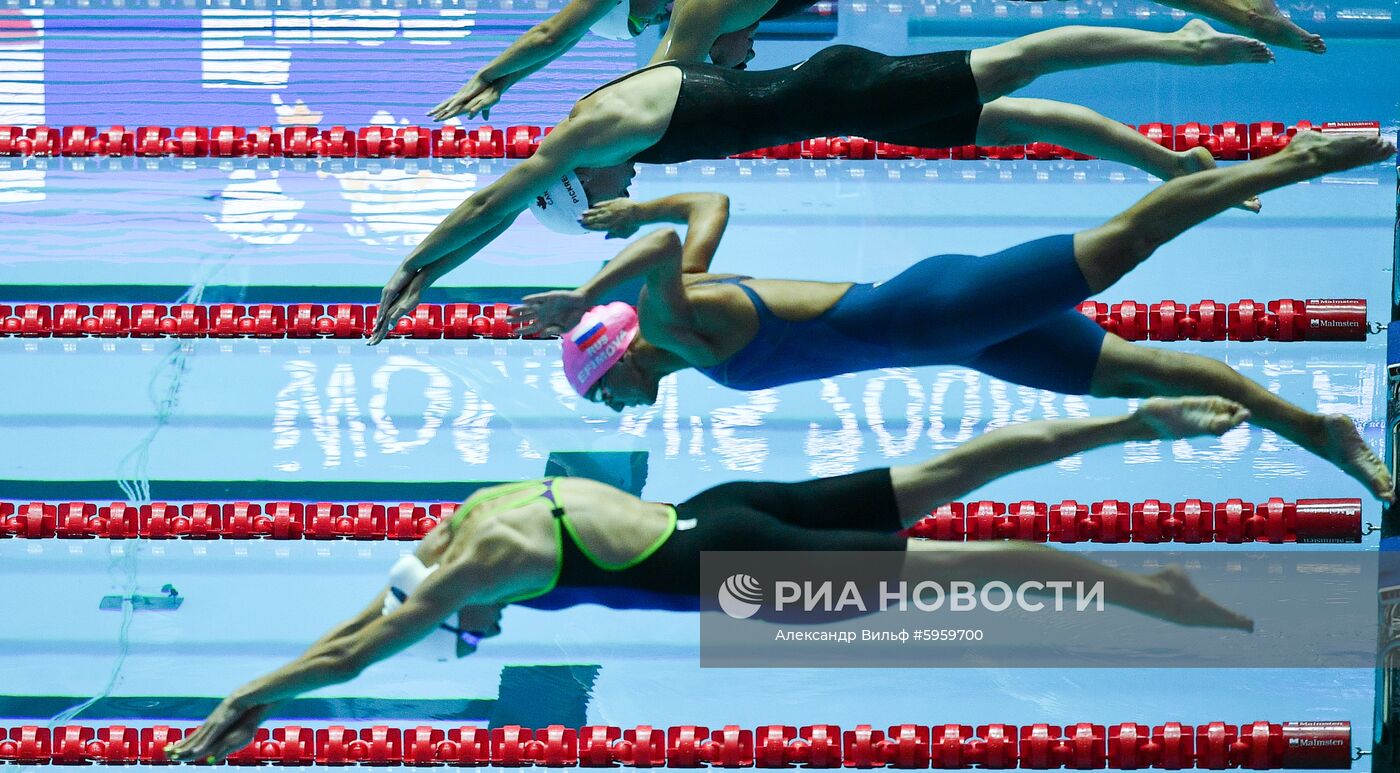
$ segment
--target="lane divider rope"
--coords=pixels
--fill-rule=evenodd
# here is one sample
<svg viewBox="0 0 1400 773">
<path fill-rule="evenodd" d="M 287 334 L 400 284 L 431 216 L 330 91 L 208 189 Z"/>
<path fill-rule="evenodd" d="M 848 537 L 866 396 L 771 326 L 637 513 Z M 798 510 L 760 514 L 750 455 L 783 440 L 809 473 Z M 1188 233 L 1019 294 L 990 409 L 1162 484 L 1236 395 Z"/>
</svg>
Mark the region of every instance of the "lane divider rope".
<svg viewBox="0 0 1400 773">
<path fill-rule="evenodd" d="M 379 306 L 358 304 L 274 304 L 192 303 L 22 304 L 0 304 L 0 337 L 49 338 L 231 338 L 356 339 L 368 337 L 374 326 Z M 1107 330 L 1127 340 L 1192 341 L 1364 341 L 1373 329 L 1367 321 L 1367 305 L 1364 299 L 1278 299 L 1265 302 L 1243 299 L 1228 304 L 1208 299 L 1188 304 L 1170 300 L 1148 303 L 1131 300 L 1109 303 L 1086 300 L 1077 309 Z M 509 321 L 510 303 L 424 303 L 398 321 L 390 337 L 421 339 L 520 338 L 520 326 Z"/>
<path fill-rule="evenodd" d="M 1007 503 L 986 500 L 945 504 L 902 533 L 912 537 L 944 541 L 1016 540 L 1063 544 L 1089 542 L 1109 544 L 1206 543 L 1236 544 L 1353 543 L 1362 541 L 1362 504 L 1360 498 L 1319 498 L 1290 501 L 1275 497 L 1256 504 L 1236 497 L 1213 503 L 1192 497 L 1173 503 L 1153 498 L 1133 503 L 1121 500 L 1043 502 L 1026 500 Z M 455 511 L 460 503 L 417 503 L 250 501 L 170 503 L 0 501 L 0 537 L 25 539 L 276 540 L 419 540 Z"/>
<path fill-rule="evenodd" d="M 537 730 L 513 725 L 491 728 L 463 725 L 444 729 L 423 725 L 407 728 L 378 725 L 357 730 L 340 726 L 315 729 L 294 725 L 260 729 L 252 742 L 225 760 L 227 765 L 337 766 L 361 764 L 376 766 L 626 767 L 715 768 L 846 768 L 951 769 L 977 767 L 988 769 L 1232 769 L 1348 769 L 1353 757 L 1351 726 L 1348 721 L 1257 722 L 1236 725 L 1223 722 L 1143 724 L 1079 724 L 895 725 L 883 731 L 866 724 L 845 731 L 835 725 L 741 727 L 732 724 L 714 730 L 701 726 L 587 726 L 576 729 L 556 724 Z M 192 732 L 194 728 L 109 726 L 62 726 L 52 732 L 36 726 L 11 727 L 0 743 L 0 761 L 23 764 L 168 764 L 163 749 Z"/>
<path fill-rule="evenodd" d="M 211 126 L 140 126 L 133 130 L 117 124 L 101 131 L 94 126 L 72 125 L 63 127 L 0 125 L 0 156 L 236 158 L 530 158 L 553 127 L 525 125 L 497 129 L 489 125 L 474 127 L 370 126 L 354 128 L 339 125 L 324 129 L 308 126 L 273 127 Z M 1240 122 L 1228 121 L 1214 124 L 1189 122 L 1178 125 L 1155 122 L 1134 127 L 1151 141 L 1177 152 L 1205 146 L 1217 160 L 1240 160 L 1265 157 L 1282 150 L 1299 130 L 1380 135 L 1379 121 L 1300 121 L 1291 125 L 1276 121 Z M 925 148 L 874 141 L 855 136 L 816 138 L 733 155 L 735 159 L 826 159 L 1087 160 L 1093 158 L 1050 143 L 1004 146 L 969 145 L 950 148 Z"/>
</svg>

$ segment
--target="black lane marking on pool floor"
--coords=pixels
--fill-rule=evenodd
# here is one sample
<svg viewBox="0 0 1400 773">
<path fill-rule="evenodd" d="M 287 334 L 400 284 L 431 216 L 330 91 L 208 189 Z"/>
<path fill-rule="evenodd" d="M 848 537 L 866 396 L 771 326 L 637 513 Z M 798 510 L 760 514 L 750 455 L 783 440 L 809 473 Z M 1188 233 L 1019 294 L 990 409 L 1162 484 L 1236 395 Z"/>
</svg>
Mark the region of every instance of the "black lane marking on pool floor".
<svg viewBox="0 0 1400 773">
<path fill-rule="evenodd" d="M 0 286 L 0 302 L 9 305 L 28 303 L 59 304 L 143 303 L 176 304 L 189 292 L 188 286 L 144 284 L 122 285 L 43 285 L 16 284 Z M 365 286 L 244 286 L 210 285 L 201 294 L 201 304 L 231 303 L 247 305 L 312 303 L 325 305 L 340 303 L 370 305 L 380 303 L 382 288 Z M 502 303 L 517 304 L 527 295 L 546 291 L 573 288 L 554 286 L 475 286 L 471 287 L 434 287 L 423 291 L 421 303 Z M 618 300 L 635 304 L 643 281 L 629 280 L 600 295 L 597 302 L 606 303 Z"/>
<path fill-rule="evenodd" d="M 134 285 L 0 285 L 0 302 L 9 303 L 177 303 L 190 291 L 186 285 Z M 211 285 L 203 289 L 200 303 L 277 304 L 312 303 L 327 304 L 335 303 L 378 304 L 381 298 L 381 288 L 365 286 L 250 286 Z M 491 287 L 430 288 L 423 293 L 422 303 L 517 303 L 524 295 L 562 288 L 541 286 L 500 286 Z"/>
<path fill-rule="evenodd" d="M 478 489 L 515 482 L 483 480 L 416 482 L 385 481 L 237 481 L 149 480 L 151 500 L 172 502 L 203 501 L 381 502 L 462 502 Z M 547 459 L 541 474 L 550 477 L 568 476 L 593 479 L 640 496 L 648 474 L 649 454 L 644 451 L 553 451 Z M 60 502 L 65 501 L 125 501 L 126 497 L 115 480 L 62 480 L 0 479 L 0 500 Z"/>
<path fill-rule="evenodd" d="M 188 481 L 151 480 L 150 490 L 153 501 L 213 501 L 442 502 L 462 501 L 478 489 L 508 482 L 503 481 L 420 482 L 312 481 Z M 0 500 L 64 501 L 125 501 L 126 497 L 115 481 L 0 480 Z"/>
<path fill-rule="evenodd" d="M 279 706 L 268 720 L 305 720 L 322 722 L 396 720 L 468 722 L 535 727 L 557 724 L 574 727 L 586 724 L 587 708 L 600 666 L 585 664 L 567 665 L 507 666 L 502 669 L 498 698 L 407 699 L 352 697 L 294 699 Z M 120 720 L 198 722 L 210 715 L 221 698 L 190 696 L 117 696 L 100 699 L 72 720 L 71 724 L 90 724 L 97 720 Z M 0 717 L 16 720 L 46 720 L 85 701 L 87 697 L 0 695 Z"/>
</svg>

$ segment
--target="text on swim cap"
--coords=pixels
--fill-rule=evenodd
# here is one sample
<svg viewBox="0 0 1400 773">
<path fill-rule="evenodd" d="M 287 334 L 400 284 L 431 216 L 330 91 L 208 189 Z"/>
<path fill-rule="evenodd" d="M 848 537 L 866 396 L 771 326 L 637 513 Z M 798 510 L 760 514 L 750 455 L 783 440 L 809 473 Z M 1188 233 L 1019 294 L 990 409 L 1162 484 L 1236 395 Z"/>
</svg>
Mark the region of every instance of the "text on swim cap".
<svg viewBox="0 0 1400 773">
<path fill-rule="evenodd" d="M 608 338 L 592 347 L 590 356 L 579 370 L 578 383 L 583 384 L 588 383 L 591 374 L 621 348 L 620 343 L 625 331 L 621 331 L 618 335 Z"/>
<path fill-rule="evenodd" d="M 571 201 L 576 204 L 581 202 L 581 198 L 575 190 L 571 183 L 569 175 L 565 175 L 561 179 L 562 184 L 566 192 L 570 197 Z"/>
</svg>

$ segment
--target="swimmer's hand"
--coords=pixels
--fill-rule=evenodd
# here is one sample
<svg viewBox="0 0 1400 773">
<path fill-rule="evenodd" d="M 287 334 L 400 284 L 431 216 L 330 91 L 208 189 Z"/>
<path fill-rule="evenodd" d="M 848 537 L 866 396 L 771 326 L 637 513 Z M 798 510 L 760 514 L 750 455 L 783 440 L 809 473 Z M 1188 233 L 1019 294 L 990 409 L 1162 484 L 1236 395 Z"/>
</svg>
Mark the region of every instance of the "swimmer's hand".
<svg viewBox="0 0 1400 773">
<path fill-rule="evenodd" d="M 607 238 L 627 238 L 636 233 L 640 226 L 648 222 L 643 216 L 641 206 L 637 203 L 624 198 L 618 198 L 602 202 L 586 211 L 581 218 L 582 225 L 590 230 L 607 232 Z"/>
<path fill-rule="evenodd" d="M 442 121 L 465 113 L 465 118 L 470 119 L 480 113 L 483 119 L 489 119 L 489 111 L 500 99 L 506 88 L 503 78 L 489 83 L 474 75 L 468 82 L 451 97 L 445 100 L 428 112 L 429 116 L 438 121 Z"/>
<path fill-rule="evenodd" d="M 165 748 L 167 759 L 182 762 L 217 762 L 251 743 L 259 726 L 271 711 L 272 706 L 263 704 L 248 704 L 233 695 L 224 700 L 196 731 L 178 743 Z"/>
<path fill-rule="evenodd" d="M 1165 439 L 1174 439 L 1208 435 L 1220 435 L 1247 420 L 1250 415 L 1249 411 L 1238 403 L 1220 397 L 1196 397 L 1166 398 L 1156 397 L 1144 401 L 1133 414 L 1134 418 L 1144 424 L 1147 430 L 1155 437 Z"/>
<path fill-rule="evenodd" d="M 382 291 L 378 314 L 367 345 L 376 345 L 387 337 L 399 319 L 412 311 L 418 306 L 420 296 L 428 281 L 428 272 L 423 270 L 412 272 L 406 268 L 401 267 L 394 275 Z"/>
<path fill-rule="evenodd" d="M 591 304 L 584 293 L 578 290 L 555 290 L 525 296 L 522 300 L 523 305 L 510 309 L 510 319 L 511 323 L 524 323 L 521 334 L 540 334 L 550 336 L 559 336 L 576 326 Z"/>
</svg>

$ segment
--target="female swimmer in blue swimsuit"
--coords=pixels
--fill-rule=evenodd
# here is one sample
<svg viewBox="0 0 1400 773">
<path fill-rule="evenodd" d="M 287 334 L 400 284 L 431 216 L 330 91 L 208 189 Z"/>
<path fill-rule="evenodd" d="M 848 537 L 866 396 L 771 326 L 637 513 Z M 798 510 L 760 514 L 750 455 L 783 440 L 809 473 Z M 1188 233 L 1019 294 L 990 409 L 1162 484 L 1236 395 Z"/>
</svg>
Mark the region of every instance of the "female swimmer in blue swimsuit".
<svg viewBox="0 0 1400 773">
<path fill-rule="evenodd" d="M 706 550 L 887 551 L 904 553 L 898 565 L 921 580 L 1022 583 L 1028 580 L 1103 582 L 1104 601 L 1176 624 L 1251 631 L 1252 622 L 1201 594 L 1176 566 L 1149 576 L 1128 572 L 1050 547 L 1023 542 L 934 542 L 898 534 L 935 508 L 1001 476 L 1101 446 L 1135 440 L 1221 434 L 1248 417 L 1242 406 L 1217 398 L 1150 399 L 1129 416 L 1028 422 L 990 432 L 928 462 L 795 483 L 733 482 L 714 487 L 676 506 L 646 501 L 602 483 L 581 478 L 557 478 L 491 487 L 475 494 L 391 569 L 387 584 L 362 611 L 327 634 L 291 663 L 243 686 L 224 700 L 197 731 L 166 752 L 175 760 L 216 761 L 245 746 L 278 704 L 305 692 L 352 679 L 371 664 L 402 651 L 443 660 L 473 653 L 482 640 L 499 634 L 502 609 L 510 603 L 554 609 L 588 602 L 619 608 L 698 610 L 701 591 L 700 554 Z"/>
<path fill-rule="evenodd" d="M 1304 131 L 1279 155 L 1170 181 L 1100 227 L 1025 243 L 990 256 L 944 255 L 926 258 L 885 283 L 863 284 L 769 280 L 707 273 L 727 221 L 727 203 L 722 196 L 680 197 L 653 205 L 660 219 L 690 220 L 684 244 L 672 229 L 659 230 L 636 241 L 580 289 L 530 295 L 516 312 L 528 332 L 558 333 L 574 328 L 563 340 L 565 373 L 580 395 L 615 408 L 653 403 L 661 377 L 691 367 L 722 385 L 751 390 L 882 367 L 961 364 L 1018 384 L 1066 393 L 1113 397 L 1218 394 L 1247 406 L 1258 425 L 1269 428 L 1338 466 L 1378 497 L 1390 501 L 1393 487 L 1391 475 L 1345 416 L 1310 413 L 1283 400 L 1214 359 L 1132 344 L 1108 333 L 1074 310 L 1077 303 L 1111 286 L 1167 241 L 1240 201 L 1271 189 L 1390 157 L 1395 148 L 1381 138 L 1328 136 Z M 608 289 L 634 277 L 646 279 L 637 311 L 620 302 L 588 310 Z M 592 217 L 601 228 L 616 219 L 603 210 Z"/>
</svg>

